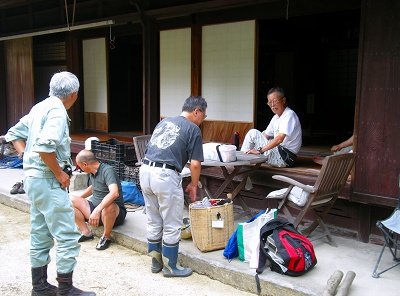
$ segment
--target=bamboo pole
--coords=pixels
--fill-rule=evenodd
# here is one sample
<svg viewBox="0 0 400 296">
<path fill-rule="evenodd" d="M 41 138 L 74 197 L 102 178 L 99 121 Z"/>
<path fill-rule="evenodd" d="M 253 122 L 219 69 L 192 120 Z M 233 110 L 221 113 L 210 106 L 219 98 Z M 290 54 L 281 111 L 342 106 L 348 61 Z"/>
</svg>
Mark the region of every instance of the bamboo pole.
<svg viewBox="0 0 400 296">
<path fill-rule="evenodd" d="M 343 276 L 343 272 L 339 270 L 336 270 L 331 276 L 328 280 L 324 291 L 322 296 L 334 296 L 337 288 L 340 283 Z"/>
<path fill-rule="evenodd" d="M 346 296 L 348 293 L 350 287 L 356 275 L 355 272 L 351 271 L 348 271 L 341 285 L 339 287 L 336 296 Z"/>
</svg>

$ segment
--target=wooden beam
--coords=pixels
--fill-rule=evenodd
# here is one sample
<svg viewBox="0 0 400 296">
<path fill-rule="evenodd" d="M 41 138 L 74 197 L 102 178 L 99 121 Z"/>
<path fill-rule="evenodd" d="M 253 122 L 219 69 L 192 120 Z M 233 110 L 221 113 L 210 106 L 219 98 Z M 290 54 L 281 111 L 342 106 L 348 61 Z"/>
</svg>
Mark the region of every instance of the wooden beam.
<svg viewBox="0 0 400 296">
<path fill-rule="evenodd" d="M 357 192 L 353 192 L 351 197 L 351 201 L 354 202 L 363 203 L 386 206 L 395 208 L 397 205 L 398 201 L 396 198 L 386 197 L 388 196 L 377 195 L 365 193 Z"/>
<path fill-rule="evenodd" d="M 160 9 L 155 9 L 149 10 L 144 12 L 146 16 L 152 17 L 157 19 L 170 18 L 198 13 L 220 10 L 233 8 L 238 7 L 246 7 L 254 5 L 272 2 L 281 2 L 278 0 L 216 0 L 210 1 L 186 5 L 174 6 L 169 7 Z"/>
<path fill-rule="evenodd" d="M 33 2 L 38 2 L 42 0 L 3 0 L 1 1 L 0 2 L 0 8 L 9 8 L 17 6 L 26 5 L 27 5 Z"/>
</svg>

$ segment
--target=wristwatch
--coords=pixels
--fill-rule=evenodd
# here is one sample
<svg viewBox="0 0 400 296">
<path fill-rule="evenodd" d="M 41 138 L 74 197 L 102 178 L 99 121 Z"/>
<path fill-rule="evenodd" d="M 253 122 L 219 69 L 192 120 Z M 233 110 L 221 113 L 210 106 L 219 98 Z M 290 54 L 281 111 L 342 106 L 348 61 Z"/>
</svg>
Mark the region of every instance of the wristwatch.
<svg viewBox="0 0 400 296">
<path fill-rule="evenodd" d="M 265 153 L 263 151 L 263 147 L 260 147 L 256 150 L 261 154 Z"/>
</svg>

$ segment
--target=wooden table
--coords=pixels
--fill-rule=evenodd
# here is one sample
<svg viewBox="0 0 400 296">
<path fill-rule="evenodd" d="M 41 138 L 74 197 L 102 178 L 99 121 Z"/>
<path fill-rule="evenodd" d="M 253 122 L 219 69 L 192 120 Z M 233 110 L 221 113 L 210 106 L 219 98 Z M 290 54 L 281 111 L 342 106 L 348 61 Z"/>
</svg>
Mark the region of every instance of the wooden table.
<svg viewBox="0 0 400 296">
<path fill-rule="evenodd" d="M 202 164 L 202 170 L 208 167 L 218 167 L 221 169 L 225 179 L 215 194 L 211 193 L 207 186 L 207 181 L 205 176 L 200 176 L 200 180 L 204 190 L 209 198 L 215 199 L 222 198 L 221 195 L 226 189 L 228 185 L 232 188 L 232 198 L 233 200 L 237 199 L 244 212 L 236 216 L 235 219 L 248 215 L 250 218 L 254 216 L 250 209 L 244 201 L 242 196 L 240 194 L 240 190 L 245 186 L 247 179 L 251 177 L 254 173 L 267 159 L 267 157 L 263 155 L 247 154 L 241 151 L 236 151 L 237 161 L 233 162 L 223 162 L 211 160 L 205 160 Z M 233 179 L 239 174 L 243 176 L 243 179 L 235 186 Z M 243 166 L 247 166 L 248 167 L 242 171 Z M 228 170 L 228 168 L 233 168 L 233 170 Z"/>
</svg>

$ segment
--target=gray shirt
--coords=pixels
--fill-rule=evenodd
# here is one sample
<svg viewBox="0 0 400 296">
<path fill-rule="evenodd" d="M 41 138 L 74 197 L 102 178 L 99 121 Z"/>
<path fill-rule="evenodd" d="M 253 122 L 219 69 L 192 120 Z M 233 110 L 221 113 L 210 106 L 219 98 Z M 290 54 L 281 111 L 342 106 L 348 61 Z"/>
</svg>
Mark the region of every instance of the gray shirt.
<svg viewBox="0 0 400 296">
<path fill-rule="evenodd" d="M 98 206 L 109 192 L 108 186 L 112 184 L 117 184 L 118 186 L 119 197 L 114 200 L 114 201 L 118 206 L 123 207 L 124 203 L 121 183 L 119 178 L 116 172 L 113 167 L 109 165 L 104 163 L 100 163 L 100 165 L 97 170 L 96 174 L 89 174 L 92 187 L 92 196 L 90 199 L 94 206 Z"/>
<path fill-rule="evenodd" d="M 189 160 L 195 160 L 202 161 L 204 160 L 203 156 L 202 137 L 200 129 L 198 126 L 183 116 L 168 117 L 161 121 L 155 128 L 146 149 L 145 158 L 155 162 L 167 163 L 176 167 L 180 173 Z"/>
</svg>

